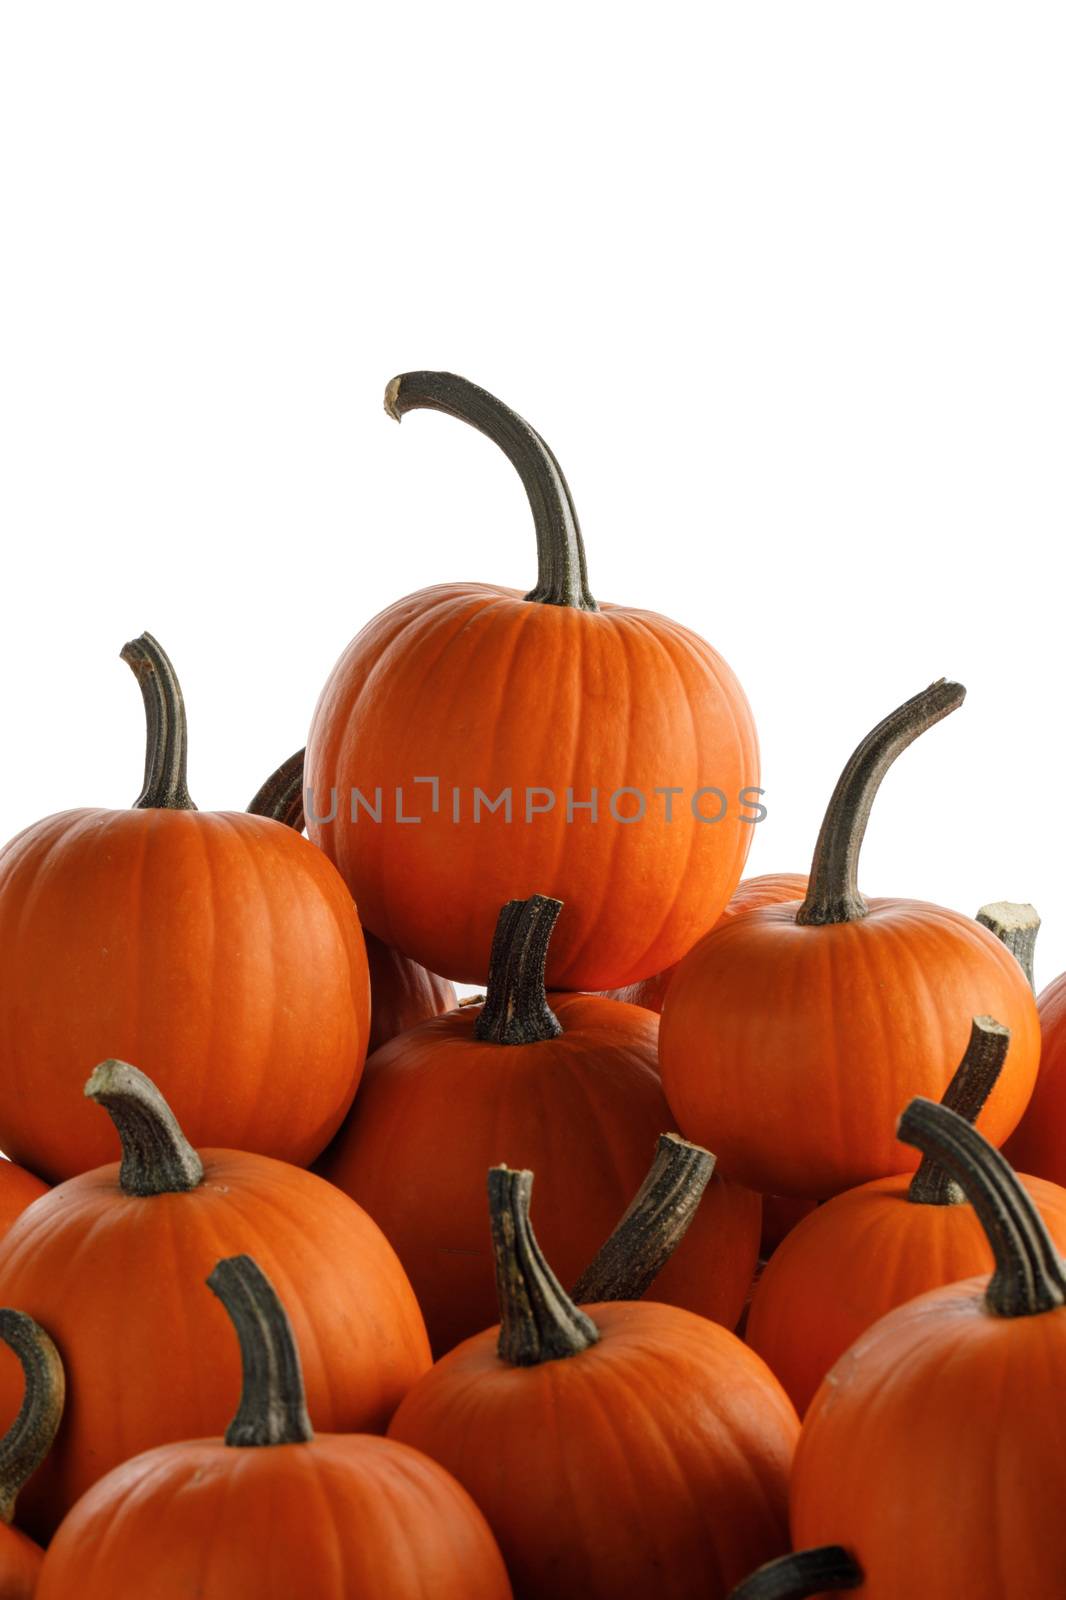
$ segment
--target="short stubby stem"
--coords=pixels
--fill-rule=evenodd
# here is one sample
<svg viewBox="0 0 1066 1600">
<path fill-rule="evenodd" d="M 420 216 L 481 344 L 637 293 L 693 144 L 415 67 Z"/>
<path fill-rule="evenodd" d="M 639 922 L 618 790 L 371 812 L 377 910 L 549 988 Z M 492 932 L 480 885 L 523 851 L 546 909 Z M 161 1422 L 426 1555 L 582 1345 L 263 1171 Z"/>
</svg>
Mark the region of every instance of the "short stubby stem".
<svg viewBox="0 0 1066 1600">
<path fill-rule="evenodd" d="M 998 1080 L 1009 1049 L 1010 1030 L 990 1017 L 973 1018 L 967 1049 L 941 1100 L 941 1104 L 972 1123 L 976 1122 Z M 963 1203 L 966 1197 L 956 1179 L 931 1156 L 925 1155 L 908 1189 L 908 1200 L 920 1204 L 949 1205 Z"/>
<path fill-rule="evenodd" d="M 826 1546 L 787 1555 L 765 1565 L 732 1591 L 729 1600 L 809 1600 L 826 1592 L 857 1589 L 865 1580 L 861 1566 L 840 1546 Z"/>
<path fill-rule="evenodd" d="M 562 908 L 563 902 L 536 894 L 528 899 L 508 902 L 500 912 L 492 945 L 485 1001 L 474 1026 L 475 1039 L 506 1045 L 531 1044 L 557 1037 L 563 1029 L 548 1004 L 545 986 L 545 970 L 550 937 Z"/>
<path fill-rule="evenodd" d="M 301 748 L 278 767 L 259 789 L 247 808 L 249 814 L 266 817 L 290 827 L 297 833 L 303 833 L 305 823 L 304 778 L 305 750 Z"/>
<path fill-rule="evenodd" d="M 272 1285 L 252 1257 L 242 1255 L 219 1261 L 206 1282 L 222 1303 L 236 1330 L 241 1352 L 243 1383 L 239 1408 L 226 1433 L 224 1442 L 231 1447 L 250 1448 L 309 1442 L 314 1437 L 307 1412 L 299 1354 L 288 1318 Z"/>
<path fill-rule="evenodd" d="M 598 1341 L 599 1334 L 594 1322 L 570 1300 L 547 1264 L 532 1229 L 529 1212 L 533 1173 L 501 1167 L 490 1169 L 488 1180 L 489 1206 L 501 1324 L 498 1345 L 499 1358 L 513 1366 L 530 1366 L 578 1355 Z"/>
<path fill-rule="evenodd" d="M 990 930 L 1015 957 L 1022 969 L 1031 988 L 1035 988 L 1034 975 L 1035 945 L 1042 921 L 1034 906 L 1028 903 L 995 902 L 984 906 L 977 912 L 976 921 Z"/>
<path fill-rule="evenodd" d="M 108 1111 L 118 1133 L 122 1150 L 119 1180 L 123 1193 L 144 1198 L 195 1189 L 203 1180 L 203 1167 L 198 1155 L 186 1139 L 164 1096 L 147 1076 L 129 1063 L 111 1059 L 97 1065 L 85 1086 L 85 1095 Z"/>
</svg>

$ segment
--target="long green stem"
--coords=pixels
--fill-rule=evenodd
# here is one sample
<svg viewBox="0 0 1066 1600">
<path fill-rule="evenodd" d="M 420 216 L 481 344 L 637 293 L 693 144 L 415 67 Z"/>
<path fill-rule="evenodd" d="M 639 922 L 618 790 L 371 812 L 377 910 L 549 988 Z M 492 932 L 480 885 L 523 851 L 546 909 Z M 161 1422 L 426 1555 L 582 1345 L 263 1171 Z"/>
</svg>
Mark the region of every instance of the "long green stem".
<svg viewBox="0 0 1066 1600">
<path fill-rule="evenodd" d="M 247 808 L 249 813 L 270 818 L 292 828 L 298 833 L 302 833 L 305 825 L 304 786 L 304 765 L 305 751 L 302 747 L 278 767 L 259 789 Z"/>
<path fill-rule="evenodd" d="M 302 1372 L 297 1347 L 287 1315 L 272 1285 L 254 1260 L 245 1254 L 219 1261 L 206 1282 L 222 1302 L 236 1330 L 241 1352 L 243 1384 L 238 1410 L 225 1435 L 225 1444 L 235 1447 L 259 1447 L 308 1442 L 314 1437 L 307 1413 Z"/>
<path fill-rule="evenodd" d="M 841 775 L 827 808 L 813 857 L 808 892 L 795 920 L 800 924 L 821 925 L 858 920 L 867 915 L 867 906 L 858 889 L 857 876 L 859 856 L 872 805 L 882 782 L 892 764 L 913 741 L 962 704 L 966 691 L 961 685 L 941 679 L 894 711 L 871 731 L 852 754 Z"/>
<path fill-rule="evenodd" d="M 183 697 L 175 670 L 168 656 L 154 637 L 146 633 L 122 647 L 121 657 L 132 669 L 138 681 L 145 709 L 147 738 L 144 785 L 134 805 L 135 809 L 166 809 L 197 810 L 187 788 L 187 723 Z"/>
<path fill-rule="evenodd" d="M 18 1310 L 0 1309 L 0 1338 L 13 1352 L 22 1366 L 25 1385 L 21 1407 L 15 1420 L 0 1442 L 0 1519 L 8 1525 L 13 1521 L 17 1498 L 25 1484 L 48 1455 L 63 1414 L 65 1395 L 65 1376 L 61 1358 L 49 1335 L 33 1319 Z"/>
<path fill-rule="evenodd" d="M 940 1102 L 972 1124 L 976 1122 L 998 1080 L 1009 1049 L 1010 1030 L 990 1017 L 974 1017 L 970 1037 L 965 1053 Z M 908 1199 L 915 1203 L 939 1205 L 959 1204 L 965 1201 L 965 1194 L 951 1173 L 928 1155 L 924 1157 L 909 1186 Z"/>
<path fill-rule="evenodd" d="M 545 986 L 545 968 L 550 937 L 563 906 L 561 901 L 536 894 L 528 899 L 508 902 L 500 912 L 492 945 L 485 1001 L 473 1029 L 476 1039 L 506 1045 L 530 1044 L 554 1038 L 562 1032 L 561 1024 L 548 1005 Z"/>
<path fill-rule="evenodd" d="M 537 431 L 497 398 L 462 377 L 446 372 L 420 371 L 404 373 L 390 380 L 385 393 L 385 411 L 398 423 L 408 411 L 424 408 L 440 411 L 471 425 L 491 439 L 506 455 L 521 477 L 534 518 L 538 553 L 538 584 L 524 597 L 529 601 L 592 611 L 599 609 L 588 587 L 585 553 L 573 499 L 557 459 Z"/>
<path fill-rule="evenodd" d="M 501 1322 L 498 1346 L 499 1357 L 513 1366 L 529 1366 L 578 1355 L 599 1339 L 595 1323 L 569 1299 L 545 1260 L 531 1227 L 529 1212 L 533 1173 L 500 1166 L 490 1170 L 488 1178 L 489 1206 Z"/>
</svg>

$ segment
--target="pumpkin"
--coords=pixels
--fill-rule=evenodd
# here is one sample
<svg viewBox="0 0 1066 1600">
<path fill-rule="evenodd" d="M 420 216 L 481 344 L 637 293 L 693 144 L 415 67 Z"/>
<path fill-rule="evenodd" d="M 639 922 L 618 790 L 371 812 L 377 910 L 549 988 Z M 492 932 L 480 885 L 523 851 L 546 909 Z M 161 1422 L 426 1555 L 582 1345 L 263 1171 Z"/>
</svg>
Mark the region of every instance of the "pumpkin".
<svg viewBox="0 0 1066 1600">
<path fill-rule="evenodd" d="M 312 1402 L 324 1425 L 337 1430 L 383 1430 L 398 1401 L 431 1361 L 424 1325 L 412 1291 L 394 1253 L 373 1221 L 343 1194 L 308 1172 L 257 1154 L 191 1147 L 158 1091 L 145 1076 L 127 1063 L 105 1062 L 94 1071 L 84 1092 L 111 1114 L 121 1141 L 122 1161 L 69 1180 L 29 1207 L 0 1244 L 0 1298 L 19 1305 L 50 1328 L 65 1357 L 73 1397 L 52 1453 L 23 1496 L 23 1519 L 32 1532 L 46 1536 L 80 1495 L 107 1470 L 151 1445 L 222 1431 L 237 1379 L 237 1351 L 224 1335 L 225 1316 L 207 1296 L 188 1297 L 188 1284 L 202 1280 L 220 1252 L 254 1251 L 284 1294 L 303 1345 Z M 0 1416 L 13 1414 L 18 1398 L 13 1362 L 0 1360 Z"/>
<path fill-rule="evenodd" d="M 1039 1072 L 1032 1099 L 1018 1127 L 1006 1144 L 1005 1152 L 1016 1165 L 1058 1184 L 1066 1185 L 1066 973 L 1047 986 L 1040 996 L 1038 1004 L 1042 1045 Z"/>
<path fill-rule="evenodd" d="M 869 1600 L 895 1600 L 912 1595 L 931 1600 L 1028 1600 L 1062 1594 L 1066 1557 L 1066 1467 L 1063 1462 L 1061 1396 L 1066 1379 L 1066 1269 L 1031 1198 L 1003 1158 L 964 1117 L 918 1097 L 900 1119 L 899 1133 L 958 1181 L 982 1221 L 994 1257 L 995 1271 L 922 1294 L 875 1323 L 837 1363 L 809 1409 L 796 1455 L 790 1496 L 793 1543 L 811 1560 L 852 1561 L 852 1578 L 822 1587 L 854 1588 Z M 737 1591 L 737 1600 L 761 1600 L 820 1592 L 790 1584 L 795 1558 Z"/>
<path fill-rule="evenodd" d="M 918 1165 L 916 1153 L 903 1148 L 893 1134 L 897 1112 L 915 1094 L 940 1097 L 964 1051 L 973 1015 L 993 1015 L 1011 1030 L 1011 1052 L 981 1118 L 981 1127 L 996 1144 L 1004 1140 L 1022 1115 L 1036 1076 L 1039 1042 L 1035 1003 L 1019 964 L 991 931 L 958 913 L 920 901 L 887 898 L 864 901 L 857 888 L 858 857 L 871 806 L 886 771 L 909 743 L 963 703 L 963 687 L 940 680 L 889 715 L 862 741 L 845 767 L 823 821 L 804 900 L 744 912 L 702 940 L 680 966 L 669 988 L 660 1033 L 660 1063 L 665 1093 L 683 1135 L 714 1150 L 726 1175 L 765 1192 L 818 1200 L 880 1176 L 890 1176 Z"/>
<path fill-rule="evenodd" d="M 48 1193 L 49 1186 L 32 1174 L 9 1160 L 0 1158 L 0 1237 L 1 1239 L 21 1213 L 37 1199 Z"/>
<path fill-rule="evenodd" d="M 48 1549 L 37 1600 L 188 1600 L 231 1600 L 254 1594 L 260 1600 L 288 1600 L 299 1594 L 323 1600 L 506 1600 L 512 1592 L 492 1534 L 467 1494 L 435 1464 L 402 1445 L 378 1437 L 311 1432 L 297 1343 L 275 1290 L 252 1258 L 241 1256 L 219 1262 L 208 1280 L 238 1334 L 243 1374 L 240 1404 L 223 1438 L 169 1444 L 140 1455 L 108 1474 L 71 1512 Z M 216 1351 L 201 1344 L 199 1362 L 209 1367 Z"/>
<path fill-rule="evenodd" d="M 110 1159 L 109 1137 L 76 1095 L 89 1062 L 120 1055 L 141 1062 L 159 1084 L 195 1142 L 255 1150 L 306 1165 L 321 1151 L 347 1112 L 361 1072 L 369 1025 L 368 979 L 361 929 L 346 888 L 326 859 L 290 829 L 244 813 L 196 811 L 186 785 L 186 720 L 174 667 L 147 633 L 121 652 L 138 677 L 148 720 L 145 786 L 131 810 L 69 810 L 34 824 L 0 851 L 0 944 L 6 953 L 0 978 L 0 1145 L 14 1159 L 53 1181 L 86 1171 Z"/>
<path fill-rule="evenodd" d="M 565 1294 L 538 1247 L 528 1216 L 533 1174 L 500 1167 L 488 1176 L 501 1324 L 460 1344 L 411 1390 L 391 1422 L 389 1436 L 421 1449 L 453 1473 L 487 1515 L 522 1600 L 553 1600 L 562 1595 L 592 1600 L 720 1600 L 761 1550 L 766 1558 L 786 1547 L 787 1483 L 798 1425 L 794 1410 L 768 1369 L 730 1332 L 678 1307 L 640 1300 L 578 1306 Z"/>
<path fill-rule="evenodd" d="M 789 902 L 803 897 L 808 887 L 808 879 L 800 874 L 778 873 L 743 879 L 720 915 L 715 926 L 720 926 L 744 911 L 762 906 Z M 605 991 L 608 997 L 644 1006 L 661 1014 L 668 986 L 676 969 L 676 964 L 664 971 L 621 989 Z"/>
<path fill-rule="evenodd" d="M 397 1036 L 370 1058 L 354 1110 L 319 1169 L 375 1217 L 402 1260 L 423 1310 L 436 1353 L 489 1325 L 495 1313 L 493 1260 L 484 1222 L 482 1186 L 475 1175 L 501 1160 L 540 1167 L 541 1234 L 566 1282 L 577 1279 L 640 1184 L 659 1135 L 673 1125 L 656 1070 L 657 1017 L 646 1010 L 586 994 L 545 995 L 544 974 L 548 942 L 562 906 L 557 900 L 537 896 L 507 904 L 500 915 L 485 1003 L 464 1006 Z M 742 1307 L 756 1259 L 761 1207 L 757 1196 L 714 1175 L 690 1232 L 657 1281 L 657 1296 L 733 1326 Z"/>
<path fill-rule="evenodd" d="M 367 1047 L 368 1054 L 389 1039 L 424 1020 L 454 1008 L 458 1002 L 454 986 L 375 938 L 372 934 L 364 933 L 371 997 L 370 1031 Z M 269 816 L 302 834 L 305 824 L 303 784 L 304 776 L 304 750 L 300 750 L 283 763 L 259 790 L 248 808 L 252 814 Z"/>
<path fill-rule="evenodd" d="M 893 1308 L 930 1289 L 990 1270 L 993 1261 L 980 1220 L 954 1179 L 933 1160 L 926 1158 L 915 1173 L 879 1179 L 831 1198 L 793 1230 L 763 1271 L 750 1310 L 746 1338 L 780 1379 L 802 1416 L 829 1369 L 868 1327 Z M 990 1018 L 974 1018 L 971 1042 L 941 1102 L 973 1122 L 989 1096 L 1007 1055 L 1009 1032 Z M 1059 1246 L 1066 1249 L 1066 1190 L 1037 1178 L 1021 1178 Z"/>
<path fill-rule="evenodd" d="M 40 1547 L 13 1525 L 17 1499 L 26 1482 L 44 1460 L 52 1444 L 63 1411 L 65 1392 L 63 1363 L 48 1333 L 22 1312 L 3 1308 L 0 1312 L 0 1340 L 19 1363 L 25 1389 L 17 1417 L 0 1443 L 0 1600 L 33 1600 L 43 1557 Z"/>
<path fill-rule="evenodd" d="M 553 988 L 597 990 L 625 985 L 671 966 L 714 923 L 739 881 L 759 812 L 757 746 L 750 709 L 735 676 L 710 645 L 681 625 L 650 612 L 596 602 L 589 590 L 578 518 L 559 464 L 537 432 L 493 396 L 451 373 L 404 373 L 388 385 L 385 408 L 397 420 L 414 408 L 436 408 L 473 425 L 502 449 L 521 476 L 535 520 L 539 566 L 537 586 L 527 594 L 495 585 L 453 582 L 437 585 L 400 600 L 362 628 L 333 669 L 316 707 L 307 747 L 308 831 L 348 881 L 363 921 L 378 937 L 435 972 L 463 982 L 484 983 L 497 909 L 507 899 L 541 890 L 565 901 L 572 911 L 552 950 L 549 978 Z"/>
</svg>

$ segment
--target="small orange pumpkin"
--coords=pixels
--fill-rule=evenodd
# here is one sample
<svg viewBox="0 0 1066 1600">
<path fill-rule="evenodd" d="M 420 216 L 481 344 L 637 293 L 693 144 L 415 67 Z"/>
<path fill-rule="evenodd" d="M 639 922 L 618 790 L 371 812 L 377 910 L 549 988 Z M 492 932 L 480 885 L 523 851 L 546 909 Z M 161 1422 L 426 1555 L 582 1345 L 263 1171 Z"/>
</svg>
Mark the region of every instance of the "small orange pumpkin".
<svg viewBox="0 0 1066 1600">
<path fill-rule="evenodd" d="M 431 1363 L 427 1338 L 415 1297 L 394 1253 L 372 1219 L 332 1186 L 304 1170 L 249 1152 L 192 1149 L 159 1092 L 141 1072 L 125 1063 L 107 1062 L 96 1068 L 85 1090 L 90 1100 L 107 1108 L 119 1132 L 123 1160 L 67 1181 L 30 1206 L 0 1243 L 0 1298 L 23 1307 L 51 1329 L 64 1355 L 74 1399 L 46 1464 L 27 1487 L 21 1507 L 26 1527 L 45 1537 L 84 1491 L 109 1468 L 154 1444 L 222 1430 L 238 1377 L 237 1350 L 224 1337 L 225 1317 L 209 1296 L 188 1297 L 187 1284 L 202 1280 L 221 1249 L 255 1251 L 284 1292 L 306 1353 L 308 1386 L 318 1415 L 334 1430 L 383 1430 L 401 1396 Z M 19 1379 L 12 1360 L 0 1358 L 0 1417 L 15 1413 Z"/>
<path fill-rule="evenodd" d="M 311 1433 L 297 1346 L 279 1298 L 253 1259 L 240 1257 L 219 1262 L 208 1281 L 237 1331 L 243 1371 L 242 1400 L 224 1438 L 165 1445 L 129 1460 L 97 1484 L 66 1518 L 47 1552 L 35 1600 L 189 1600 L 231 1600 L 254 1595 L 260 1600 L 289 1600 L 298 1594 L 322 1600 L 500 1600 L 510 1600 L 511 1591 L 502 1559 L 482 1516 L 463 1489 L 432 1461 L 397 1443 L 373 1436 Z M 214 1360 L 214 1346 L 201 1345 L 198 1359 L 206 1367 Z"/>
<path fill-rule="evenodd" d="M 935 1162 L 926 1157 L 916 1173 L 876 1180 L 828 1200 L 790 1233 L 763 1271 L 749 1313 L 746 1338 L 783 1384 L 802 1416 L 833 1363 L 881 1316 L 925 1291 L 989 1270 L 994 1262 L 980 1219 L 953 1178 Z M 941 1102 L 973 1122 L 986 1102 L 1006 1058 L 1009 1033 L 991 1018 L 974 1018 L 970 1044 Z M 1066 1250 L 1066 1190 L 1040 1179 L 1020 1177 L 1059 1247 Z"/>
<path fill-rule="evenodd" d="M 1039 1072 L 1033 1096 L 1019 1125 L 1004 1147 L 1005 1153 L 1014 1164 L 1066 1187 L 1066 973 L 1044 988 L 1038 1002 L 1042 1046 Z"/>
<path fill-rule="evenodd" d="M 804 1423 L 793 1469 L 790 1520 L 798 1556 L 787 1556 L 740 1587 L 733 1600 L 788 1600 L 833 1589 L 851 1589 L 870 1600 L 959 1600 L 1028 1600 L 1061 1595 L 1066 1564 L 1066 1474 L 1062 1446 L 1062 1393 L 1066 1380 L 1066 1268 L 1033 1202 L 1002 1156 L 963 1117 L 918 1097 L 900 1119 L 899 1134 L 957 1180 L 981 1219 L 995 1260 L 995 1272 L 922 1294 L 878 1321 L 841 1358 L 817 1394 Z M 834 1581 L 814 1582 L 818 1567 Z"/>
<path fill-rule="evenodd" d="M 588 1305 L 581 1310 L 566 1296 L 541 1253 L 528 1219 L 532 1174 L 500 1167 L 489 1173 L 489 1193 L 501 1322 L 446 1355 L 409 1394 L 394 1416 L 388 1435 L 421 1449 L 450 1470 L 481 1507 L 499 1542 L 517 1593 L 529 1600 L 582 1596 L 584 1600 L 720 1600 L 761 1551 L 764 1558 L 785 1547 L 788 1473 L 798 1426 L 794 1410 L 768 1369 L 728 1331 L 677 1307 L 643 1301 Z"/>
<path fill-rule="evenodd" d="M 677 1125 L 686 1136 L 716 1151 L 725 1174 L 764 1192 L 815 1199 L 918 1165 L 893 1135 L 897 1111 L 914 1093 L 941 1096 L 966 1046 L 973 1015 L 997 1016 L 1011 1031 L 1010 1055 L 980 1122 L 993 1142 L 1003 1142 L 1022 1114 L 1035 1081 L 1039 1044 L 1036 1004 L 1018 962 L 988 929 L 951 910 L 908 899 L 863 900 L 857 885 L 858 854 L 873 801 L 888 767 L 913 740 L 963 703 L 963 687 L 941 680 L 894 711 L 863 740 L 844 769 L 823 821 L 804 901 L 747 911 L 706 936 L 684 960 L 669 986 L 659 1038 L 662 1080 Z"/>
<path fill-rule="evenodd" d="M 19 1413 L 0 1443 L 0 1600 L 33 1600 L 44 1554 L 39 1546 L 13 1525 L 16 1502 L 23 1487 L 48 1454 L 62 1415 L 65 1396 L 65 1379 L 62 1361 L 50 1337 L 37 1323 L 20 1311 L 3 1308 L 0 1312 L 0 1340 L 21 1367 L 24 1391 Z"/>
<path fill-rule="evenodd" d="M 27 1170 L 4 1158 L 0 1158 L 0 1240 L 4 1236 L 17 1218 L 36 1200 L 49 1192 L 49 1186 Z"/>
<path fill-rule="evenodd" d="M 646 1010 L 587 994 L 545 995 L 544 970 L 548 942 L 562 906 L 557 901 L 537 896 L 507 905 L 500 916 L 485 1003 L 462 1007 L 400 1035 L 370 1057 L 354 1111 L 319 1168 L 374 1216 L 395 1248 L 414 1286 L 438 1354 L 490 1323 L 495 1309 L 492 1255 L 484 1223 L 483 1191 L 474 1174 L 501 1159 L 539 1165 L 541 1234 L 568 1283 L 575 1281 L 639 1186 L 660 1133 L 673 1123 L 656 1070 L 657 1018 Z M 714 1174 L 688 1235 L 657 1280 L 656 1298 L 688 1307 L 732 1327 L 739 1317 L 757 1256 L 761 1206 L 758 1197 Z"/>
<path fill-rule="evenodd" d="M 359 1080 L 369 1028 L 369 987 L 361 929 L 347 889 L 328 861 L 291 830 L 259 816 L 196 810 L 186 786 L 186 713 L 174 668 L 157 642 L 147 633 L 121 652 L 138 678 L 147 715 L 146 783 L 130 810 L 85 809 L 60 813 L 28 828 L 0 851 L 0 1146 L 15 1160 L 54 1181 L 107 1162 L 111 1142 L 79 1095 L 86 1063 L 118 1055 L 141 1062 L 161 1087 L 196 1143 L 255 1150 L 303 1164 L 318 1155 L 344 1117 Z"/>
</svg>

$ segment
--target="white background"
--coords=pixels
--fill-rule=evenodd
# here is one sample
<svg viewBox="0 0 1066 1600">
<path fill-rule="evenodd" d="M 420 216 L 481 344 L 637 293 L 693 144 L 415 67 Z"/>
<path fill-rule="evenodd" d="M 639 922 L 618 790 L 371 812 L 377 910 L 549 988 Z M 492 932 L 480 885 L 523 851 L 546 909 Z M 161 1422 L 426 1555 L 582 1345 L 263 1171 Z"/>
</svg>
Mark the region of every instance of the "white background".
<svg viewBox="0 0 1066 1600">
<path fill-rule="evenodd" d="M 858 737 L 893 706 L 943 673 L 969 685 L 967 705 L 906 755 L 885 784 L 864 851 L 864 889 L 940 900 L 971 913 L 986 898 L 1033 898 L 1045 915 L 1040 980 L 1066 967 L 1066 738 L 1062 713 L 1066 383 L 1066 23 L 1058 5 L 786 3 L 627 6 L 451 4 L 34 4 L 0 10 L 0 524 L 4 545 L 2 834 L 57 808 L 132 802 L 141 782 L 140 696 L 116 654 L 126 638 L 151 628 L 177 661 L 191 718 L 191 790 L 201 807 L 242 807 L 270 768 L 302 742 L 321 681 L 352 632 L 400 592 L 453 577 L 529 586 L 535 570 L 531 524 L 517 477 L 486 440 L 438 415 L 388 422 L 380 395 L 394 371 L 435 366 L 460 371 L 503 396 L 544 433 L 564 464 L 582 515 L 595 594 L 667 611 L 712 639 L 742 677 L 760 725 L 769 818 L 758 830 L 749 870 L 805 869 L 831 782 Z"/>
</svg>

